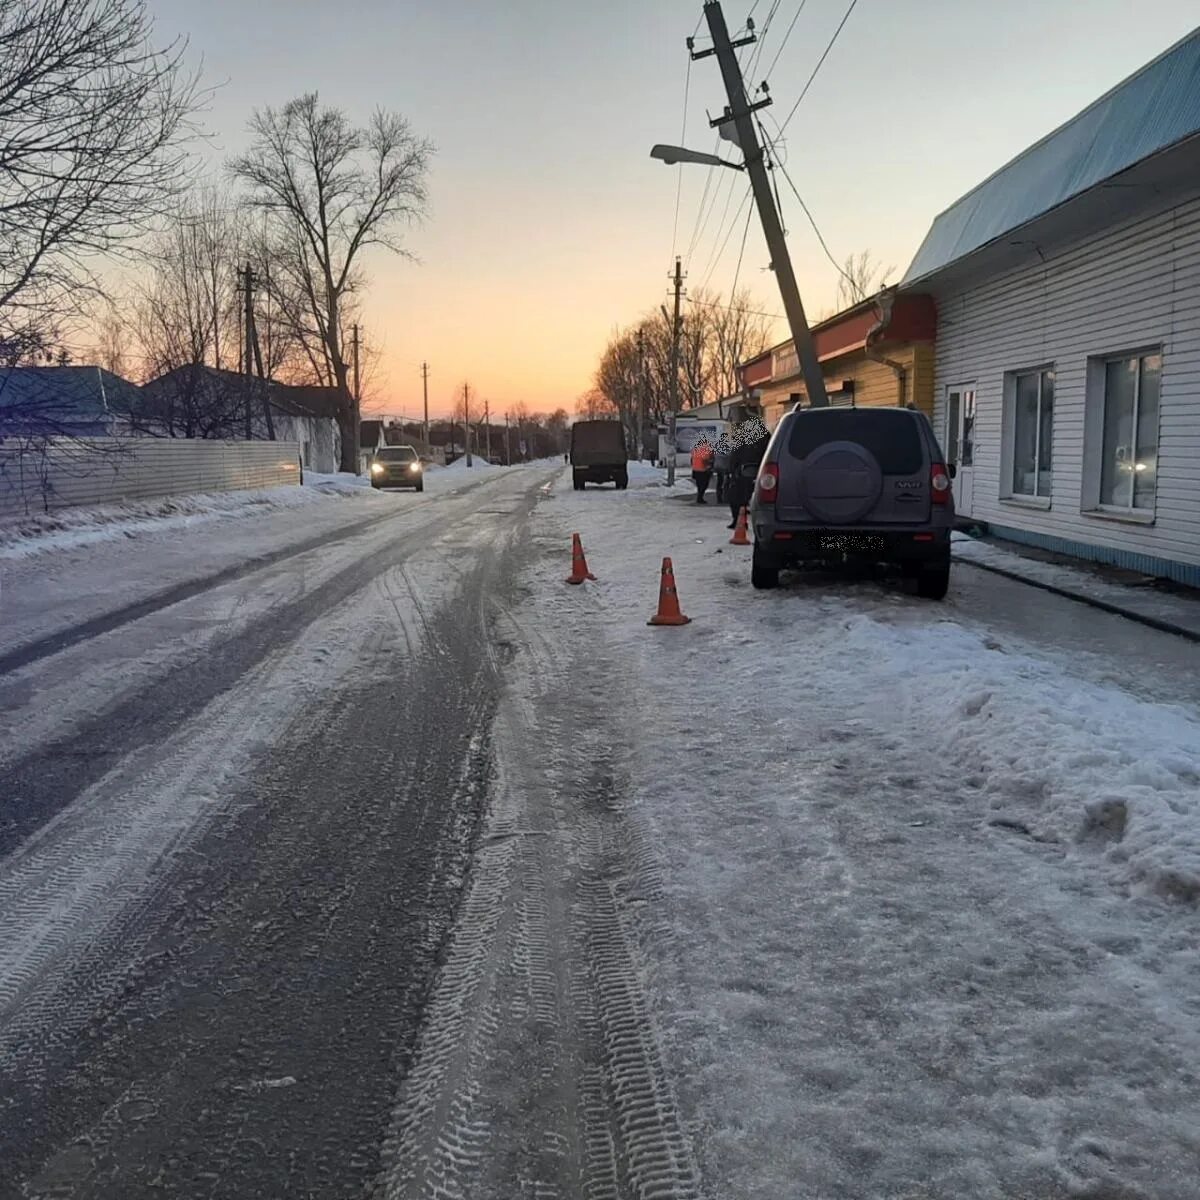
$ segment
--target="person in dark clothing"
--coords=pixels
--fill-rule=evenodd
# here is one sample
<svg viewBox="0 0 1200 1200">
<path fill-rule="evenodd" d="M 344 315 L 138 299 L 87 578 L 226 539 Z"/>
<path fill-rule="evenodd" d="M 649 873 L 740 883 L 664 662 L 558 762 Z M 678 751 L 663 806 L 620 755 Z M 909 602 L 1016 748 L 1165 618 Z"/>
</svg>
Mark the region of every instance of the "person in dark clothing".
<svg viewBox="0 0 1200 1200">
<path fill-rule="evenodd" d="M 714 458 L 713 450 L 705 438 L 701 437 L 693 450 L 691 455 L 692 477 L 697 490 L 696 504 L 706 504 L 705 493 L 711 477 Z"/>
<path fill-rule="evenodd" d="M 716 489 L 716 499 L 718 504 L 725 502 L 727 498 L 726 493 L 729 478 L 730 458 L 733 447 L 729 430 L 721 432 L 714 449 L 714 466 Z"/>
<path fill-rule="evenodd" d="M 748 506 L 753 495 L 754 478 L 744 478 L 748 474 L 756 474 L 765 454 L 769 440 L 769 434 L 760 419 L 754 418 L 739 426 L 734 437 L 735 444 L 730 459 L 730 476 L 725 487 L 731 514 L 730 530 L 735 528 L 740 511 L 743 506 Z"/>
</svg>

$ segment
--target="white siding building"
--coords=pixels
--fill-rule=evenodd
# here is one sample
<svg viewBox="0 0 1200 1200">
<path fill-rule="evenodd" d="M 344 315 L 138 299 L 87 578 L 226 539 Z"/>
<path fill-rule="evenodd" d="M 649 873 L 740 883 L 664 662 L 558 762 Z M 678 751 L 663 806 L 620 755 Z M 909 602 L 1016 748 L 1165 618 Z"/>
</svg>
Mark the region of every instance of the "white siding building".
<svg viewBox="0 0 1200 1200">
<path fill-rule="evenodd" d="M 983 523 L 1000 536 L 1200 586 L 1200 30 L 1011 162 L 937 218 L 906 276 L 905 289 L 932 293 L 938 306 L 935 423 L 949 459 L 957 464 L 956 499 L 960 513 Z"/>
</svg>

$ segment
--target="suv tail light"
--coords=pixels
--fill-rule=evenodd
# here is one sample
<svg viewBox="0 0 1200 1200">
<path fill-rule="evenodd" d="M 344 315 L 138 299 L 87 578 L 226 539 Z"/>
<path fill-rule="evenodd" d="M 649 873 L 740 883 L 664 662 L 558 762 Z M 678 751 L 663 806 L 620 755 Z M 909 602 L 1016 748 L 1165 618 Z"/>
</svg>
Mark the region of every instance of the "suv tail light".
<svg viewBox="0 0 1200 1200">
<path fill-rule="evenodd" d="M 757 483 L 760 503 L 773 504 L 777 503 L 778 481 L 778 475 L 777 468 L 773 464 L 764 465 L 758 476 Z"/>
<path fill-rule="evenodd" d="M 936 462 L 931 469 L 931 490 L 933 503 L 944 505 L 950 502 L 951 495 L 951 480 L 945 465 Z"/>
</svg>

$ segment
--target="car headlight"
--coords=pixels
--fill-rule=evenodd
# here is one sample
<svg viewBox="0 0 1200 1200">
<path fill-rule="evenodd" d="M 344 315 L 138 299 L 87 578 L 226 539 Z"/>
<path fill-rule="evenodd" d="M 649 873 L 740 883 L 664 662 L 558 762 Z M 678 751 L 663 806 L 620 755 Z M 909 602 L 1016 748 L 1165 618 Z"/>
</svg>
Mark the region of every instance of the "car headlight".
<svg viewBox="0 0 1200 1200">
<path fill-rule="evenodd" d="M 383 464 L 373 463 L 370 469 L 372 474 L 382 474 L 384 470 Z"/>
<path fill-rule="evenodd" d="M 410 471 L 415 472 L 421 472 L 421 464 L 415 462 L 410 465 Z"/>
</svg>

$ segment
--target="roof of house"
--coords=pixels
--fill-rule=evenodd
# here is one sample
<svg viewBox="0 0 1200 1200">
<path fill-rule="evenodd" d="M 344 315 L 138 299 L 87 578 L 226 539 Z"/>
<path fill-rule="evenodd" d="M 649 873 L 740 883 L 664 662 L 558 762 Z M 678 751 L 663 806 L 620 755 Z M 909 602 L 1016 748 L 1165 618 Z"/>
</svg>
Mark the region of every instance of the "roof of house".
<svg viewBox="0 0 1200 1200">
<path fill-rule="evenodd" d="M 272 388 L 271 397 L 273 406 L 294 416 L 336 419 L 339 411 L 339 392 L 337 388 L 322 386 L 300 386 L 275 383 Z"/>
<path fill-rule="evenodd" d="M 294 386 L 271 381 L 270 394 L 271 408 L 284 415 L 305 418 L 336 418 L 338 410 L 338 389 L 319 386 Z M 143 389 L 152 396 L 166 389 L 201 384 L 212 389 L 235 390 L 239 393 L 245 385 L 245 378 L 241 373 L 204 364 L 185 364 L 147 383 Z"/>
<path fill-rule="evenodd" d="M 101 421 L 113 414 L 126 414 L 137 408 L 140 392 L 137 386 L 98 366 L 43 366 L 0 368 L 0 408 L 40 414 L 46 421 L 72 424 Z"/>
<path fill-rule="evenodd" d="M 1200 32 L 1199 28 L 1012 160 L 937 216 L 905 275 L 903 286 L 926 278 L 1155 154 L 1200 134 Z"/>
</svg>

